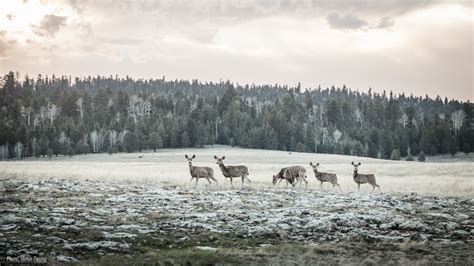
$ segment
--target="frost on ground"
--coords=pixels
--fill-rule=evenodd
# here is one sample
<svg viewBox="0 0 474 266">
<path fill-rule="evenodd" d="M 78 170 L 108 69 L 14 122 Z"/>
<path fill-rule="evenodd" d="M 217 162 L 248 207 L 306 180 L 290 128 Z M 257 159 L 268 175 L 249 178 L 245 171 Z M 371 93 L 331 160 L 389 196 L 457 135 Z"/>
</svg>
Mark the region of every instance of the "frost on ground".
<svg viewBox="0 0 474 266">
<path fill-rule="evenodd" d="M 223 190 L 213 186 L 202 186 L 189 190 L 176 185 L 162 184 L 145 185 L 127 182 L 89 181 L 78 181 L 61 179 L 33 180 L 3 177 L 0 193 L 0 256 L 18 256 L 23 255 L 48 257 L 49 261 L 70 262 L 122 262 L 128 259 L 132 262 L 143 261 L 199 262 L 296 263 L 378 263 L 382 262 L 431 264 L 436 262 L 474 264 L 474 200 L 470 198 L 456 198 L 421 196 L 413 193 L 405 195 L 357 193 L 332 193 L 310 190 L 275 189 L 259 187 L 241 190 Z"/>
</svg>

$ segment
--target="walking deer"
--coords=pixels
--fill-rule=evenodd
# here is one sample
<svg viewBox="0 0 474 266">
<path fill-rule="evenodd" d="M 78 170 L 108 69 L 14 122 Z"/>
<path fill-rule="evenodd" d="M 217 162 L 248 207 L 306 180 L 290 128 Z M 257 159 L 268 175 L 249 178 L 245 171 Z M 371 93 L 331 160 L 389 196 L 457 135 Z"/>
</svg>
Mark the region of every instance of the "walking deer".
<svg viewBox="0 0 474 266">
<path fill-rule="evenodd" d="M 194 166 L 192 165 L 192 161 L 195 157 L 195 155 L 194 154 L 191 158 L 186 155 L 185 154 L 185 158 L 188 160 L 191 177 L 190 184 L 195 177 L 196 179 L 196 185 L 197 185 L 199 178 L 206 178 L 210 185 L 211 181 L 209 180 L 211 179 L 217 183 L 217 181 L 214 177 L 214 172 L 212 168 L 210 167 L 202 167 Z"/>
<path fill-rule="evenodd" d="M 333 188 L 337 185 L 340 191 L 341 191 L 341 188 L 337 181 L 337 175 L 333 173 L 331 173 L 319 172 L 317 169 L 319 165 L 319 161 L 315 164 L 314 165 L 311 161 L 310 163 L 311 168 L 312 167 L 314 173 L 317 180 L 320 181 L 320 185 L 321 189 L 324 182 L 328 182 L 332 184 L 333 186 L 330 190 L 335 189 Z"/>
<path fill-rule="evenodd" d="M 354 162 L 351 162 L 354 168 L 353 176 L 353 180 L 357 183 L 358 187 L 358 191 L 360 191 L 360 184 L 364 184 L 367 183 L 371 185 L 372 185 L 373 189 L 372 191 L 377 187 L 381 193 L 380 187 L 377 183 L 376 185 L 376 179 L 374 174 L 362 174 L 358 173 L 358 168 L 361 164 L 361 162 L 357 163 L 359 164 L 354 164 Z"/>
<path fill-rule="evenodd" d="M 306 188 L 307 188 L 308 181 L 306 179 L 306 170 L 304 167 L 298 166 L 290 166 L 288 167 L 283 168 L 275 175 L 273 175 L 273 185 L 275 185 L 278 180 L 278 185 L 282 180 L 286 180 L 288 186 L 288 182 L 289 183 L 294 187 L 299 182 L 301 187 L 302 182 L 305 182 Z"/>
<path fill-rule="evenodd" d="M 229 166 L 224 165 L 223 161 L 226 157 L 224 156 L 220 158 L 214 155 L 214 157 L 217 161 L 216 162 L 219 166 L 225 178 L 230 178 L 230 181 L 231 185 L 234 189 L 233 182 L 233 178 L 236 177 L 240 177 L 242 181 L 242 183 L 241 187 L 243 187 L 243 185 L 246 179 L 250 185 L 251 181 L 248 176 L 249 174 L 248 167 L 243 165 L 231 166 L 227 165 Z"/>
</svg>

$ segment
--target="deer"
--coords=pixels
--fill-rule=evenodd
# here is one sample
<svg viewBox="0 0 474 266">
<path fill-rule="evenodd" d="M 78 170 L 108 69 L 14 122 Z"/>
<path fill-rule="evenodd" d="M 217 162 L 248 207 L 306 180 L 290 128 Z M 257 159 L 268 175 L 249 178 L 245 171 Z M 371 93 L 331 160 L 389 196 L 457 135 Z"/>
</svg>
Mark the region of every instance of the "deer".
<svg viewBox="0 0 474 266">
<path fill-rule="evenodd" d="M 291 166 L 283 168 L 275 175 L 273 175 L 273 185 L 275 185 L 278 180 L 278 185 L 282 180 L 286 180 L 287 186 L 289 182 L 291 184 L 293 188 L 298 183 L 300 183 L 300 187 L 302 182 L 305 182 L 306 188 L 307 188 L 308 181 L 306 179 L 306 170 L 304 167 L 298 166 Z"/>
<path fill-rule="evenodd" d="M 338 182 L 337 181 L 337 175 L 333 173 L 331 173 L 319 172 L 317 169 L 320 164 L 318 162 L 315 164 L 314 165 L 311 161 L 310 164 L 311 168 L 312 167 L 314 174 L 317 180 L 320 181 L 320 186 L 322 191 L 322 186 L 324 182 L 328 182 L 332 184 L 334 186 L 329 190 L 331 191 L 337 185 L 340 191 L 341 191 L 341 188 Z"/>
<path fill-rule="evenodd" d="M 186 155 L 185 153 L 185 157 L 188 161 L 191 177 L 190 184 L 194 178 L 196 178 L 196 182 L 195 184 L 197 185 L 199 178 L 206 178 L 210 185 L 211 183 L 211 179 L 217 183 L 218 183 L 216 179 L 214 177 L 214 172 L 212 168 L 210 167 L 203 167 L 193 166 L 192 164 L 192 160 L 195 159 L 195 155 L 191 156 L 193 157 L 188 157 L 187 153 Z"/>
<path fill-rule="evenodd" d="M 373 189 L 372 191 L 374 191 L 375 187 L 377 187 L 381 193 L 380 187 L 377 183 L 376 185 L 376 179 L 374 174 L 362 174 L 358 173 L 358 168 L 361 164 L 361 162 L 360 161 L 357 165 L 353 162 L 352 162 L 351 163 L 354 168 L 353 177 L 354 182 L 356 182 L 358 186 L 358 191 L 360 191 L 360 185 L 363 184 L 367 183 L 371 185 L 372 185 Z"/>
<path fill-rule="evenodd" d="M 241 187 L 243 188 L 243 186 L 246 179 L 250 185 L 252 181 L 248 178 L 249 174 L 248 167 L 243 165 L 239 165 L 233 166 L 228 165 L 226 166 L 223 161 L 225 159 L 225 155 L 220 158 L 214 155 L 214 159 L 216 160 L 216 164 L 218 164 L 221 170 L 224 177 L 226 178 L 230 178 L 230 182 L 232 187 L 234 188 L 233 182 L 233 178 L 236 177 L 236 178 L 240 177 L 242 181 Z"/>
</svg>

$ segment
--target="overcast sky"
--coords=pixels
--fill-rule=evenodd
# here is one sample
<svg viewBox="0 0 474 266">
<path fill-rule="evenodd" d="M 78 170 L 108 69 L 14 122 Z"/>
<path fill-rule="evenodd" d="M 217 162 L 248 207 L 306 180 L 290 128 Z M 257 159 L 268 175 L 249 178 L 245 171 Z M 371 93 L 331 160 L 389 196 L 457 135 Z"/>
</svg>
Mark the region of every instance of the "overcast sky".
<svg viewBox="0 0 474 266">
<path fill-rule="evenodd" d="M 198 79 L 205 81 L 231 80 L 240 84 L 283 84 L 294 85 L 300 82 L 305 87 L 346 86 L 366 92 L 370 86 L 375 91 L 391 90 L 416 95 L 445 96 L 462 100 L 474 100 L 473 54 L 474 28 L 474 7 L 472 1 L 450 1 L 380 0 L 366 1 L 308 0 L 302 1 L 280 0 L 231 1 L 227 0 L 125 1 L 66 1 L 0 0 L 0 73 L 12 70 L 32 76 L 50 74 L 79 76 L 90 75 L 129 75 L 136 78 L 160 78 L 164 75 L 168 79 Z"/>
</svg>

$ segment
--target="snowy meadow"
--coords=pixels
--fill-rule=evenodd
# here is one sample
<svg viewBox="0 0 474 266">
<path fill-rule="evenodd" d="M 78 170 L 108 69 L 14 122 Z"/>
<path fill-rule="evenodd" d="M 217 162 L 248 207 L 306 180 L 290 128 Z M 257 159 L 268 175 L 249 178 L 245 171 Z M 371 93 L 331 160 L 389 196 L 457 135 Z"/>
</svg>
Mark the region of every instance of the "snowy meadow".
<svg viewBox="0 0 474 266">
<path fill-rule="evenodd" d="M 474 165 L 472 157 L 444 158 L 429 158 L 426 163 L 380 160 L 347 156 L 244 149 L 221 146 L 202 149 L 178 149 L 128 154 L 94 155 L 0 162 L 0 172 L 2 181 L 1 190 L 0 246 L 4 257 L 46 258 L 50 262 L 76 262 L 113 264 L 120 262 L 218 263 L 279 264 L 297 263 L 376 264 L 387 262 L 402 264 L 473 263 L 474 220 Z M 309 182 L 308 189 L 296 187 L 293 191 L 282 182 L 277 188 L 271 184 L 272 175 L 287 165 L 301 165 L 306 168 Z M 241 189 L 240 180 L 234 179 L 235 190 L 224 177 L 214 159 L 213 155 L 226 156 L 225 164 L 247 164 L 252 182 Z M 184 154 L 197 155 L 193 165 L 213 167 L 218 184 L 209 184 L 203 179 L 190 184 L 189 169 Z M 371 192 L 369 185 L 362 185 L 359 193 L 353 179 L 351 161 L 362 162 L 359 173 L 374 173 L 383 193 Z M 336 173 L 343 192 L 328 191 L 331 185 L 326 183 L 321 191 L 308 162 L 320 162 L 320 171 Z"/>
</svg>

